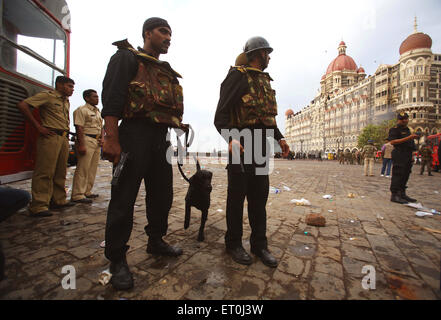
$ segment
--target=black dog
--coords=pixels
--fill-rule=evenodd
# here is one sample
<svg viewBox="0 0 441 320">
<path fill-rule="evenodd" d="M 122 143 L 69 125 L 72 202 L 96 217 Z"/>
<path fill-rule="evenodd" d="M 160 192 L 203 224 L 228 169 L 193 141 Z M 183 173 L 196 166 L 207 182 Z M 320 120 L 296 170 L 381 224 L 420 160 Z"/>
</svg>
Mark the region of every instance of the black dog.
<svg viewBox="0 0 441 320">
<path fill-rule="evenodd" d="M 210 194 L 212 190 L 211 182 L 212 178 L 212 172 L 205 170 L 201 170 L 200 166 L 199 161 L 196 160 L 196 164 L 197 172 L 189 179 L 186 177 L 181 168 L 181 166 L 178 162 L 178 167 L 182 175 L 186 181 L 190 184 L 185 200 L 185 218 L 184 227 L 186 230 L 189 226 L 191 213 L 191 205 L 202 211 L 201 223 L 197 240 L 200 241 L 204 241 L 204 229 L 208 214 L 208 210 L 210 206 Z"/>
</svg>

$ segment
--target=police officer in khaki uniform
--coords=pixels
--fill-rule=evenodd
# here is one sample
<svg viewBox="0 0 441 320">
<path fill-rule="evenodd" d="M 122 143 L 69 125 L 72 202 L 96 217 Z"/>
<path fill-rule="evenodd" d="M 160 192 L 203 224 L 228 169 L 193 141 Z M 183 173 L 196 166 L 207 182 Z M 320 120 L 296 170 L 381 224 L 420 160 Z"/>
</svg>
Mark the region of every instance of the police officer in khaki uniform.
<svg viewBox="0 0 441 320">
<path fill-rule="evenodd" d="M 361 152 L 364 159 L 364 175 L 368 177 L 368 167 L 369 169 L 369 176 L 374 176 L 373 172 L 373 168 L 375 156 L 375 152 L 377 151 L 376 147 L 374 145 L 374 141 L 372 140 L 368 140 L 368 144 L 363 147 L 362 152 Z"/>
<path fill-rule="evenodd" d="M 245 250 L 242 244 L 243 228 L 243 209 L 245 196 L 248 202 L 248 217 L 252 231 L 250 239 L 251 252 L 261 259 L 264 264 L 271 267 L 277 267 L 278 261 L 271 254 L 268 249 L 266 234 L 266 206 L 269 190 L 269 175 L 263 168 L 269 161 L 267 139 L 274 132 L 272 138 L 279 142 L 284 158 L 289 152 L 289 148 L 278 128 L 276 123 L 277 107 L 275 93 L 270 84 L 271 78 L 268 73 L 262 72 L 268 65 L 270 59 L 269 55 L 273 50 L 265 39 L 261 37 L 255 37 L 248 40 L 245 45 L 244 52 L 237 58 L 235 67 L 231 67 L 226 78 L 221 85 L 220 96 L 215 116 L 214 123 L 218 131 L 229 144 L 230 157 L 228 167 L 228 189 L 226 215 L 227 225 L 227 231 L 225 237 L 226 250 L 235 262 L 248 265 L 253 262 L 252 258 Z M 252 141 L 247 142 L 241 138 L 227 137 L 229 131 L 238 131 L 251 137 Z M 234 149 L 241 153 L 240 161 L 234 161 Z M 264 163 L 258 161 L 256 157 L 263 157 Z"/>
<path fill-rule="evenodd" d="M 91 203 L 93 198 L 99 197 L 91 192 L 95 180 L 103 138 L 103 129 L 101 113 L 97 107 L 99 100 L 98 93 L 94 90 L 90 89 L 83 92 L 83 97 L 86 102 L 86 104 L 76 109 L 73 113 L 77 136 L 76 143 L 76 148 L 78 161 L 73 179 L 72 198 L 72 202 L 83 203 Z"/>
<path fill-rule="evenodd" d="M 70 121 L 69 116 L 69 110 L 70 106 L 68 97 L 72 95 L 74 90 L 74 80 L 64 76 L 58 76 L 56 80 L 55 90 L 43 91 L 18 103 L 17 106 L 24 115 L 39 132 L 40 134 L 37 141 L 37 153 L 35 166 L 32 179 L 32 201 L 29 208 L 31 215 L 35 217 L 40 217 L 51 216 L 49 209 L 56 209 L 74 205 L 74 203 L 66 201 L 65 183 L 69 144 L 68 143 L 68 137 Z M 39 108 L 41 123 L 38 122 L 32 113 L 30 107 Z"/>
<path fill-rule="evenodd" d="M 169 212 L 173 199 L 173 174 L 169 149 L 170 143 L 167 139 L 168 127 L 182 128 L 183 104 L 183 92 L 178 80 L 181 76 L 166 62 L 159 60 L 159 56 L 168 52 L 172 32 L 167 20 L 155 17 L 145 20 L 142 30 L 144 45 L 135 49 L 125 39 L 114 43 L 119 49 L 111 58 L 103 82 L 102 100 L 103 104 L 102 116 L 105 122 L 105 132 L 103 148 L 103 156 L 117 165 L 120 160 L 121 151 L 129 154 L 116 186 L 112 184 L 111 195 L 107 216 L 105 239 L 105 255 L 110 261 L 111 283 L 115 289 L 124 290 L 133 287 L 134 281 L 126 260 L 126 253 L 133 223 L 133 209 L 142 179 L 146 189 L 146 214 L 148 223 L 144 230 L 148 236 L 147 253 L 177 257 L 184 252 L 179 247 L 168 244 L 161 238 L 167 234 Z M 117 122 L 122 119 L 119 128 Z"/>
<path fill-rule="evenodd" d="M 432 159 L 432 155 L 433 153 L 431 149 L 428 145 L 424 143 L 421 147 L 419 152 L 421 156 L 421 166 L 420 175 L 423 175 L 425 166 L 427 166 L 428 174 L 429 176 L 433 176 L 431 173 Z"/>
</svg>

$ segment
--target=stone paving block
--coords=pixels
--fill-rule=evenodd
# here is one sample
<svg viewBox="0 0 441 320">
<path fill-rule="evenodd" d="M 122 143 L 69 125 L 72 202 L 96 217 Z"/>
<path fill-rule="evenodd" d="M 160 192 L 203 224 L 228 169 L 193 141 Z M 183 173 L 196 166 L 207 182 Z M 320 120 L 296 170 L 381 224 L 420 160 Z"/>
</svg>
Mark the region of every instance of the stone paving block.
<svg viewBox="0 0 441 320">
<path fill-rule="evenodd" d="M 329 258 L 339 263 L 341 262 L 341 253 L 339 249 L 332 247 L 319 244 L 318 249 L 317 256 L 320 257 L 324 257 Z"/>
<path fill-rule="evenodd" d="M 325 273 L 319 272 L 314 272 L 310 283 L 312 290 L 312 296 L 314 299 L 325 300 L 340 300 L 344 299 L 346 295 L 345 288 L 343 281 L 337 278 Z"/>
<path fill-rule="evenodd" d="M 191 288 L 188 284 L 184 282 L 182 278 L 175 274 L 171 273 L 161 278 L 150 286 L 150 288 L 142 292 L 141 293 L 141 297 L 146 300 L 166 300 L 164 299 L 172 300 L 176 300 L 182 298 L 187 291 Z"/>
<path fill-rule="evenodd" d="M 272 281 L 269 282 L 264 294 L 263 299 L 274 300 L 306 300 L 308 292 L 308 283 L 304 282 L 294 281 L 290 281 L 283 283 Z"/>
<path fill-rule="evenodd" d="M 328 274 L 334 277 L 336 277 L 342 279 L 343 277 L 343 269 L 340 263 L 339 263 L 334 260 L 324 257 L 316 257 L 313 262 L 314 266 L 314 270 L 320 272 Z"/>
<path fill-rule="evenodd" d="M 425 283 L 421 281 L 408 278 L 404 279 L 401 277 L 390 273 L 386 273 L 385 276 L 388 283 L 389 287 L 396 296 L 396 298 L 408 300 L 434 300 L 439 299 Z"/>
<path fill-rule="evenodd" d="M 391 255 L 397 257 L 401 259 L 405 259 L 399 248 L 394 245 L 394 243 L 390 237 L 386 235 L 379 235 L 367 234 L 368 241 L 369 241 L 371 245 L 373 250 L 376 254 Z"/>
<path fill-rule="evenodd" d="M 54 289 L 42 296 L 42 300 L 62 300 L 81 299 L 82 295 L 92 288 L 92 282 L 85 278 L 80 278 L 76 280 L 76 289 L 72 290 L 73 289 L 64 289 L 61 285 L 61 278 L 60 280 L 60 284 Z"/>
<path fill-rule="evenodd" d="M 358 260 L 369 262 L 374 262 L 376 261 L 375 257 L 371 251 L 367 249 L 364 249 L 360 250 L 360 248 L 354 246 L 346 243 L 343 243 L 341 249 L 342 247 L 342 252 L 344 256 L 347 256 L 352 258 Z"/>
<path fill-rule="evenodd" d="M 298 258 L 295 256 L 291 254 L 287 253 L 283 257 L 281 261 L 280 261 L 277 269 L 282 272 L 292 275 L 296 276 L 300 276 L 304 270 L 304 264 L 303 260 Z"/>
<path fill-rule="evenodd" d="M 395 296 L 393 292 L 389 287 L 388 283 L 386 282 L 385 278 L 382 274 L 377 272 L 376 275 L 375 289 L 364 289 L 362 285 L 362 279 L 348 277 L 346 280 L 346 286 L 348 289 L 348 299 L 351 300 L 396 300 Z"/>
</svg>

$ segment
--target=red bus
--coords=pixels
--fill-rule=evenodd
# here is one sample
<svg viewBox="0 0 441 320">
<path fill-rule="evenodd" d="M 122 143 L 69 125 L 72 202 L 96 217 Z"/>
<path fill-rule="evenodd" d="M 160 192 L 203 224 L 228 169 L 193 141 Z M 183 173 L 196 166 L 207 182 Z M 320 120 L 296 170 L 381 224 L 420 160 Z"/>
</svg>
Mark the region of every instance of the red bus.
<svg viewBox="0 0 441 320">
<path fill-rule="evenodd" d="M 65 0 L 1 0 L 0 5 L 1 27 L 0 32 L 0 184 L 30 178 L 34 167 L 35 157 L 35 145 L 38 134 L 31 124 L 26 121 L 16 105 L 20 101 L 41 91 L 54 88 L 56 77 L 60 75 L 69 76 L 70 12 Z M 38 118 L 38 111 L 34 109 L 34 114 Z"/>
<path fill-rule="evenodd" d="M 439 171 L 440 167 L 440 160 L 438 157 L 438 151 L 439 145 L 441 138 L 441 132 L 437 134 L 431 135 L 427 137 L 426 143 L 430 146 L 433 152 L 432 159 L 432 168 L 434 168 L 434 170 Z"/>
</svg>

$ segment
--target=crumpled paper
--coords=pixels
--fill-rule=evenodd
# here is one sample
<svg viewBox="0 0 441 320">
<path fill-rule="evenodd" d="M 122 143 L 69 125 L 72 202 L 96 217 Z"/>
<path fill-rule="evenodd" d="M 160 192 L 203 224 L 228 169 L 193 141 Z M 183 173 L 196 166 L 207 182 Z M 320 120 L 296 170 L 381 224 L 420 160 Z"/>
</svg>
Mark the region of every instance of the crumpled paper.
<svg viewBox="0 0 441 320">
<path fill-rule="evenodd" d="M 101 273 L 98 281 L 101 285 L 105 286 L 106 285 L 110 282 L 112 275 L 109 269 L 105 269 L 107 270 L 102 271 L 102 273 Z"/>
<path fill-rule="evenodd" d="M 289 202 L 294 203 L 296 204 L 294 205 L 301 206 L 309 206 L 312 204 L 309 201 L 303 198 L 301 199 L 293 199 Z"/>
</svg>

